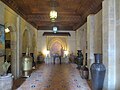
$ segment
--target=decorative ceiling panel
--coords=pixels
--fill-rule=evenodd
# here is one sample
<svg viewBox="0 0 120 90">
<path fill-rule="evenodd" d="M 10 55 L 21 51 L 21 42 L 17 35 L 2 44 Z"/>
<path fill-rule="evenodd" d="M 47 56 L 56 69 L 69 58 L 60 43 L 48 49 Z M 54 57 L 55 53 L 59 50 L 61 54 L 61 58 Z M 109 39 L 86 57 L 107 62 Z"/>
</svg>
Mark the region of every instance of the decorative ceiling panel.
<svg viewBox="0 0 120 90">
<path fill-rule="evenodd" d="M 64 29 L 66 30 L 71 28 L 71 30 L 75 30 L 81 26 L 85 23 L 87 19 L 86 19 L 89 14 L 94 14 L 101 10 L 102 6 L 102 1 L 104 0 L 63 0 L 65 1 L 61 0 L 0 0 L 2 1 L 6 4 L 12 9 L 20 15 L 35 27 L 39 30 L 42 29 L 42 30 L 51 29 L 52 26 L 55 25 L 59 26 L 59 29 Z M 58 12 L 58 17 L 55 23 L 51 22 L 49 16 L 50 9 L 51 11 L 54 5 L 54 9 Z"/>
</svg>

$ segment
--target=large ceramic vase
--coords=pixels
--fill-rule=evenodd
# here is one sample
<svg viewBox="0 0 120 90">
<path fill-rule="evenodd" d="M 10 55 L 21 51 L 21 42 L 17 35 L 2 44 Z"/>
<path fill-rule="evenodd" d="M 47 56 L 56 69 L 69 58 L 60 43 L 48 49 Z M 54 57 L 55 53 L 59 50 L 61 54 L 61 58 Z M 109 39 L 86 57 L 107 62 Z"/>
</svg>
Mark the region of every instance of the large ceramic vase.
<svg viewBox="0 0 120 90">
<path fill-rule="evenodd" d="M 80 69 L 83 64 L 83 55 L 81 51 L 83 50 L 76 50 L 78 51 L 77 55 L 78 53 L 77 60 L 77 69 L 79 69 L 80 71 Z"/>
<path fill-rule="evenodd" d="M 92 64 L 90 69 L 91 71 L 92 85 L 92 90 L 102 90 L 104 81 L 105 74 L 106 70 L 105 67 L 102 62 L 102 55 L 100 54 L 94 54 L 95 58 L 95 63 Z"/>
<path fill-rule="evenodd" d="M 87 66 L 87 60 L 86 58 L 85 65 L 83 65 L 82 70 L 82 76 L 80 76 L 84 79 L 88 80 L 89 78 L 89 70 Z"/>
<path fill-rule="evenodd" d="M 6 75 L 0 76 L 0 90 L 12 90 L 13 82 L 13 77 L 11 73 L 9 73 Z"/>
<path fill-rule="evenodd" d="M 32 69 L 32 61 L 33 61 L 31 56 L 29 54 L 29 48 L 27 48 L 26 51 L 26 55 L 22 57 L 22 61 L 23 71 L 23 77 L 29 77 L 30 75 L 30 73 Z"/>
</svg>

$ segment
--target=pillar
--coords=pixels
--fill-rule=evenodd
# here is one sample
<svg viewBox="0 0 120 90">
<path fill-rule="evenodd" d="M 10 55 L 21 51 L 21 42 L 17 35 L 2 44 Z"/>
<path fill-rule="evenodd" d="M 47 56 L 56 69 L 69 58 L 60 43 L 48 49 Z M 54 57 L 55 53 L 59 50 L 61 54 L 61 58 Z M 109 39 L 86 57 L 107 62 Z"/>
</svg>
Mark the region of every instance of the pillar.
<svg viewBox="0 0 120 90">
<path fill-rule="evenodd" d="M 4 12 L 5 8 L 4 4 L 0 1 L 0 24 L 4 25 Z M 4 56 L 2 57 L 0 57 L 0 74 L 4 74 L 3 73 L 2 65 L 4 61 Z"/>
<path fill-rule="evenodd" d="M 17 36 L 16 39 L 17 37 L 17 64 L 16 62 L 17 66 L 17 78 L 21 76 L 22 74 L 22 42 L 21 44 L 22 40 L 21 36 L 22 38 L 21 31 L 21 19 L 19 15 L 17 17 L 17 34 L 16 32 Z"/>
<path fill-rule="evenodd" d="M 116 90 L 115 87 L 116 75 L 115 77 L 116 73 L 115 69 L 116 63 L 116 19 L 115 4 L 115 0 L 104 0 L 102 4 L 103 11 L 102 16 L 102 20 L 103 26 L 101 27 L 103 27 L 102 31 L 103 39 L 102 38 L 103 42 L 102 40 L 103 54 L 103 63 L 104 63 L 106 68 L 106 72 L 104 84 L 104 89 L 102 90 Z"/>
<path fill-rule="evenodd" d="M 92 13 L 92 15 L 89 15 L 87 18 L 87 56 L 88 68 L 90 69 L 91 64 L 94 62 L 94 48 L 95 44 L 94 46 L 94 41 L 95 37 L 94 39 L 95 25 L 95 17 Z M 90 75 L 90 74 L 89 73 L 89 75 Z M 91 78 L 91 77 L 90 76 L 90 78 Z"/>
<path fill-rule="evenodd" d="M 117 40 L 116 45 L 116 49 L 117 47 L 116 52 L 116 90 L 120 90 L 120 0 L 116 0 L 116 42 Z"/>
<path fill-rule="evenodd" d="M 5 6 L 0 0 L 0 24 L 4 25 L 4 14 Z"/>
<path fill-rule="evenodd" d="M 12 29 L 10 32 L 11 36 L 11 40 L 10 38 L 11 42 L 11 49 L 10 47 L 11 51 L 11 71 L 14 77 L 15 79 L 17 75 L 16 73 L 17 69 L 17 64 L 16 66 L 17 61 L 16 54 L 17 49 L 16 46 L 16 30 L 13 30 L 13 27 L 11 25 Z"/>
</svg>

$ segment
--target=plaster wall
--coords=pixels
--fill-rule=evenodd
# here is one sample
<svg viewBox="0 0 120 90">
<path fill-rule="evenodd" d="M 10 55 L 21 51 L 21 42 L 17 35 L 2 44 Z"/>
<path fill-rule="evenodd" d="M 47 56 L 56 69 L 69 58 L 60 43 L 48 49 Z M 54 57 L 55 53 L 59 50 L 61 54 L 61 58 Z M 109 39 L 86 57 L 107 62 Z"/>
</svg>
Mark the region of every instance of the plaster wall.
<svg viewBox="0 0 120 90">
<path fill-rule="evenodd" d="M 120 0 L 116 0 L 116 90 L 120 90 Z"/>
<path fill-rule="evenodd" d="M 15 52 L 16 52 L 16 47 L 15 47 L 16 46 L 15 43 L 16 43 L 16 35 L 12 34 L 12 32 L 16 32 L 16 23 L 17 23 L 17 20 L 16 17 L 17 17 L 17 14 L 12 10 L 10 8 L 5 5 L 5 15 L 4 15 L 4 21 L 5 22 L 4 24 L 6 29 L 7 27 L 11 26 L 12 31 L 11 29 L 9 33 L 6 33 L 6 36 L 5 37 L 6 40 L 10 40 L 10 43 L 11 43 L 12 47 L 8 49 L 8 48 L 6 49 L 6 60 L 9 54 L 12 54 L 12 59 L 14 59 L 14 61 L 16 61 L 16 53 Z M 14 63 L 13 65 L 15 65 Z M 15 29 L 13 30 L 13 29 Z M 15 55 L 13 56 L 13 55 Z M 15 57 L 13 58 L 13 57 Z M 15 66 L 14 67 L 15 68 Z M 8 24 L 9 24 L 9 25 Z M 15 46 L 14 45 L 15 45 Z"/>
<path fill-rule="evenodd" d="M 102 25 L 103 23 L 102 28 L 102 41 L 103 51 L 102 49 L 103 55 L 103 62 L 106 68 L 106 72 L 105 77 L 103 90 L 116 90 L 118 89 L 115 89 L 116 79 L 116 50 L 119 48 L 116 48 L 116 30 L 117 32 L 116 27 L 116 8 L 115 3 L 116 3 L 115 1 L 117 0 L 104 0 L 102 3 Z"/>
<path fill-rule="evenodd" d="M 96 53 L 102 53 L 102 10 L 101 10 L 96 14 L 94 16 L 94 25 L 95 23 L 94 27 L 92 26 L 95 30 L 94 31 L 94 32 L 88 32 L 88 31 L 87 28 L 88 30 L 87 24 L 88 23 L 86 23 L 78 29 L 76 31 L 76 46 L 77 44 L 76 48 L 77 47 L 76 49 L 81 49 L 83 51 L 84 59 L 85 61 L 85 52 L 86 54 L 88 50 L 89 44 L 92 44 L 93 44 L 93 50 L 94 48 L 93 52 L 94 50 L 93 54 Z M 88 42 L 87 37 L 90 38 L 92 36 L 87 36 L 87 35 L 87 32 L 90 33 L 92 33 L 94 37 L 94 42 L 92 43 L 90 42 L 88 45 Z"/>
<path fill-rule="evenodd" d="M 84 56 L 84 59 L 83 64 L 85 64 L 86 54 L 87 52 L 87 63 L 89 70 L 92 63 L 94 63 L 94 53 L 102 53 L 102 11 L 101 9 L 98 13 L 89 15 L 87 19 L 87 23 L 86 23 L 78 29 L 76 31 L 76 46 L 77 48 L 75 49 L 81 49 Z M 91 80 L 91 75 L 89 77 Z"/>
<path fill-rule="evenodd" d="M 85 63 L 85 59 L 87 51 L 87 44 L 86 46 L 87 42 L 87 23 L 85 23 L 85 24 L 76 30 L 76 48 L 77 46 L 76 51 L 78 50 L 82 50 L 82 51 L 84 58 L 84 65 Z"/>
<path fill-rule="evenodd" d="M 46 31 L 42 30 L 38 30 L 37 43 L 37 52 L 40 52 L 40 50 L 43 54 L 47 49 L 46 40 L 46 36 L 43 36 L 43 33 Z M 71 35 L 72 36 L 67 36 L 67 48 L 69 49 L 67 49 L 69 53 L 73 52 L 75 55 L 76 47 L 76 42 L 75 35 L 75 31 L 69 31 Z M 47 30 L 50 31 L 51 33 L 51 30 Z M 63 32 L 63 31 L 62 30 L 62 32 Z"/>
<path fill-rule="evenodd" d="M 29 40 L 31 46 L 33 46 L 32 43 L 33 39 L 33 35 L 35 39 L 34 38 L 35 43 L 37 39 L 36 40 L 37 34 L 37 29 L 36 29 L 31 25 L 27 22 L 15 12 L 6 5 L 4 4 L 0 1 L 0 23 L 4 25 L 5 25 L 5 27 L 11 26 L 13 30 L 11 32 L 11 37 L 12 41 L 11 42 L 13 46 L 14 44 L 14 47 L 12 47 L 13 53 L 14 51 L 13 55 L 14 53 L 14 58 L 12 59 L 14 59 L 12 63 L 15 63 L 12 65 L 15 65 L 11 68 L 15 69 L 15 71 L 14 69 L 15 73 L 20 72 L 21 68 L 21 64 L 22 52 L 22 43 L 23 45 L 22 41 L 23 33 L 26 28 L 28 28 L 31 34 L 31 36 Z M 3 63 L 4 60 L 5 59 L 0 57 L 0 67 L 2 62 Z M 6 39 L 10 39 L 9 35 L 8 37 L 7 35 Z M 1 66 L 0 68 L 0 73 L 2 73 Z M 35 54 L 36 51 L 31 50 L 31 52 L 34 52 Z M 18 73 L 18 77 L 20 74 L 21 73 Z"/>
<path fill-rule="evenodd" d="M 23 19 L 21 19 L 21 25 L 20 23 L 21 31 L 21 35 L 22 41 L 21 41 L 23 46 L 24 46 L 24 44 L 28 44 L 28 45 L 30 48 L 30 52 L 33 53 L 34 52 L 33 48 L 35 47 L 33 47 L 36 42 L 37 32 L 37 30 L 27 22 Z M 23 35 L 26 29 L 29 35 L 27 40 L 26 39 L 24 43 L 23 42 L 24 38 L 25 39 L 23 36 Z M 22 52 L 25 53 L 26 51 L 26 47 L 23 47 L 22 48 Z M 34 39 L 35 37 L 34 41 L 35 41 L 33 44 L 33 36 L 35 36 Z M 26 43 L 26 41 L 27 41 L 29 43 Z M 28 41 L 28 39 L 29 39 L 29 40 Z"/>
<path fill-rule="evenodd" d="M 94 33 L 95 37 L 94 35 L 95 40 L 94 38 L 95 41 L 94 42 L 95 45 L 94 50 L 95 48 L 94 53 L 102 53 L 102 10 L 101 10 L 96 14 L 95 15 L 95 29 Z"/>
<path fill-rule="evenodd" d="M 76 51 L 76 36 L 75 31 L 70 31 L 68 32 L 72 35 L 69 37 L 68 38 L 68 49 L 69 53 L 73 52 L 75 55 Z"/>
<path fill-rule="evenodd" d="M 4 5 L 0 0 L 0 24 L 4 25 Z M 2 65 L 4 61 L 4 57 L 0 57 L 0 75 L 4 73 L 3 72 Z"/>
</svg>

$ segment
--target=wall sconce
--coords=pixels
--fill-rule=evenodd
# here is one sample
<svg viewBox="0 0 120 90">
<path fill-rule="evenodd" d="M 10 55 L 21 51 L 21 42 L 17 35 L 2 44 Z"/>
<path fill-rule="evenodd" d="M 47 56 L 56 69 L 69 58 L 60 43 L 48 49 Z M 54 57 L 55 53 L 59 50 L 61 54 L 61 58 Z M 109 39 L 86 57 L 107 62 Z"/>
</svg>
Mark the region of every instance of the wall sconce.
<svg viewBox="0 0 120 90">
<path fill-rule="evenodd" d="M 5 30 L 5 33 L 9 33 L 10 31 L 9 27 L 8 29 L 7 27 Z"/>
<path fill-rule="evenodd" d="M 64 57 L 66 57 L 68 55 L 68 51 L 64 51 Z"/>
<path fill-rule="evenodd" d="M 46 52 L 46 57 L 49 57 L 50 55 L 50 51 L 48 49 Z"/>
<path fill-rule="evenodd" d="M 46 57 L 50 57 L 50 51 L 45 49 L 44 48 L 43 53 Z"/>
</svg>

